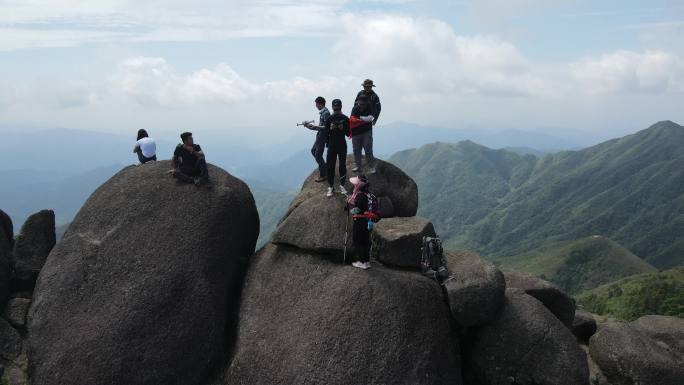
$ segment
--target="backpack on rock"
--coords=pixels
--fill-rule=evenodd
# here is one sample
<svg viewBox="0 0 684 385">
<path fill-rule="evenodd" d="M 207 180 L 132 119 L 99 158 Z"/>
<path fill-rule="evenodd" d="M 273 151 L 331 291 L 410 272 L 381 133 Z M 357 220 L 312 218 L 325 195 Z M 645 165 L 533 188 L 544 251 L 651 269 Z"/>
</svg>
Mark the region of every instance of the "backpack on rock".
<svg viewBox="0 0 684 385">
<path fill-rule="evenodd" d="M 421 269 L 423 274 L 441 283 L 443 283 L 449 276 L 446 262 L 443 251 L 441 239 L 429 237 L 423 237 L 421 263 Z"/>
</svg>

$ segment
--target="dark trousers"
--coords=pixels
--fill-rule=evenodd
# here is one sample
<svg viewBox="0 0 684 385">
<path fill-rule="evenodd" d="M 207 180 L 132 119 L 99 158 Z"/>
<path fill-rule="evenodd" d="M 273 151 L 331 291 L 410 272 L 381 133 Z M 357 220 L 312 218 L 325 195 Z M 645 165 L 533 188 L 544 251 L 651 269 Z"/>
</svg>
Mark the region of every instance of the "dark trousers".
<svg viewBox="0 0 684 385">
<path fill-rule="evenodd" d="M 368 219 L 354 219 L 353 228 L 353 240 L 355 253 L 357 260 L 364 263 L 369 262 L 371 245 L 370 240 L 370 233 L 368 229 Z"/>
<path fill-rule="evenodd" d="M 332 144 L 328 147 L 327 158 L 327 173 L 329 186 L 334 188 L 335 170 L 336 162 L 339 163 L 339 177 L 340 185 L 344 186 L 346 181 L 346 166 L 347 146 L 345 140 L 344 142 Z"/>
<path fill-rule="evenodd" d="M 156 155 L 151 156 L 153 157 L 148 158 L 144 156 L 141 149 L 139 147 L 136 151 L 136 153 L 141 164 L 144 164 L 151 161 L 156 161 L 157 159 Z"/>
<path fill-rule="evenodd" d="M 179 180 L 189 183 L 194 183 L 194 178 L 199 178 L 204 182 L 208 181 L 208 170 L 206 160 L 203 158 L 197 161 L 194 166 L 188 167 L 184 166 L 179 169 L 176 169 L 173 175 Z"/>
<path fill-rule="evenodd" d="M 319 171 L 319 178 L 325 178 L 327 174 L 327 168 L 326 163 L 323 157 L 324 152 L 325 148 L 325 143 L 322 141 L 317 139 L 312 148 L 311 152 L 316 161 L 318 165 Z"/>
</svg>

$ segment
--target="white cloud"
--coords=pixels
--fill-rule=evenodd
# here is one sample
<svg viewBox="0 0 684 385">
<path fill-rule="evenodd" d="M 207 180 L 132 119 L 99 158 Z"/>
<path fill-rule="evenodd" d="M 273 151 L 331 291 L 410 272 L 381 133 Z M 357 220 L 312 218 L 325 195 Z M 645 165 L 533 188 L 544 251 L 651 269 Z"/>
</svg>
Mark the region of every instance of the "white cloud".
<svg viewBox="0 0 684 385">
<path fill-rule="evenodd" d="M 190 2 L 177 0 L 166 1 L 101 0 L 85 2 L 73 0 L 38 0 L 0 1 L 0 51 L 4 51 L 24 48 L 72 46 L 92 42 L 178 41 L 196 41 L 219 40 L 245 37 L 318 35 L 329 30 L 329 25 L 320 20 L 329 20 L 341 10 L 346 0 L 312 0 L 304 2 L 292 0 L 201 0 Z"/>
<path fill-rule="evenodd" d="M 571 64 L 572 75 L 579 90 L 583 90 L 590 93 L 654 92 L 652 93 L 684 92 L 684 59 L 676 54 L 660 51 L 648 51 L 641 53 L 623 50 L 619 50 L 596 58 L 589 58 Z"/>
<path fill-rule="evenodd" d="M 455 94 L 516 95 L 533 95 L 547 93 L 545 81 L 533 73 L 531 63 L 510 43 L 491 36 L 458 36 L 451 26 L 439 20 L 391 16 L 375 18 L 364 25 L 364 28 L 358 28 L 354 16 L 347 16 L 347 30 L 342 40 L 335 46 L 334 55 L 346 56 L 345 67 L 350 67 L 357 73 L 375 73 L 377 79 L 396 86 L 406 92 L 414 92 L 411 98 L 416 99 L 417 94 Z"/>
</svg>

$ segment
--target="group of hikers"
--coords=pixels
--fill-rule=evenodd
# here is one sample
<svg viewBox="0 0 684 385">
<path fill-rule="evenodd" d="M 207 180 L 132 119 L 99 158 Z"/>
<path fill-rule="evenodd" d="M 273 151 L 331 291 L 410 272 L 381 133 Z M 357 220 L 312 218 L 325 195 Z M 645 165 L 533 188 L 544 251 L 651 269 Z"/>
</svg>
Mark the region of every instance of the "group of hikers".
<svg viewBox="0 0 684 385">
<path fill-rule="evenodd" d="M 334 99 L 331 103 L 333 111 L 332 115 L 326 107 L 326 99 L 320 95 L 314 101 L 320 117 L 318 125 L 308 122 L 303 123 L 308 129 L 318 131 L 311 152 L 318 165 L 318 177 L 315 182 L 328 182 L 327 197 L 332 197 L 334 193 L 336 168 L 337 163 L 339 175 L 339 192 L 347 197 L 345 208 L 353 219 L 352 235 L 356 259 L 351 265 L 364 270 L 370 268 L 370 233 L 374 222 L 380 219 L 377 199 L 369 190 L 370 185 L 367 178 L 363 173 L 363 155 L 365 155 L 368 173 L 373 175 L 377 172 L 375 159 L 373 155 L 373 126 L 377 123 L 381 110 L 380 99 L 373 89 L 375 85 L 371 79 L 366 79 L 362 85 L 363 89 L 357 95 L 349 117 L 342 112 L 342 100 Z M 351 138 L 354 157 L 354 165 L 351 171 L 360 174 L 349 179 L 353 190 L 350 196 L 346 190 L 347 172 L 346 162 L 347 156 L 347 138 Z M 327 156 L 324 157 L 324 152 L 327 147 Z M 345 258 L 346 256 L 346 236 L 345 238 Z"/>
<path fill-rule="evenodd" d="M 363 89 L 358 93 L 349 117 L 342 112 L 342 102 L 339 98 L 332 101 L 332 115 L 326 107 L 326 99 L 320 96 L 314 100 L 320 116 L 318 125 L 308 122 L 303 123 L 307 128 L 317 132 L 315 142 L 311 150 L 313 156 L 318 164 L 318 177 L 315 182 L 327 181 L 329 186 L 325 196 L 334 196 L 336 162 L 339 169 L 339 192 L 346 197 L 345 210 L 349 212 L 347 222 L 351 216 L 353 223 L 352 234 L 356 259 L 351 265 L 364 270 L 370 268 L 370 232 L 380 217 L 378 201 L 369 190 L 370 185 L 368 179 L 363 173 L 363 155 L 365 155 L 368 173 L 373 175 L 377 172 L 375 159 L 373 155 L 373 126 L 377 123 L 381 110 L 380 97 L 372 90 L 375 86 L 372 80 L 366 79 L 362 85 Z M 176 146 L 172 160 L 172 169 L 167 172 L 181 182 L 192 183 L 198 186 L 208 184 L 209 178 L 205 156 L 199 145 L 195 143 L 191 132 L 185 132 L 180 135 L 182 143 Z M 138 130 L 136 145 L 133 150 L 137 155 L 141 164 L 156 161 L 156 141 L 150 137 L 145 129 Z M 347 155 L 347 138 L 351 139 L 353 148 L 354 160 L 353 172 L 358 174 L 348 180 L 353 187 L 351 195 L 345 188 L 347 177 L 346 161 Z M 345 262 L 346 260 L 346 234 L 345 236 Z M 328 156 L 323 157 L 326 147 Z"/>
<path fill-rule="evenodd" d="M 358 93 L 349 117 L 342 113 L 342 103 L 340 99 L 335 99 L 331 102 L 333 111 L 332 115 L 326 107 L 326 99 L 320 96 L 315 99 L 315 104 L 320 116 L 318 126 L 309 121 L 304 124 L 307 128 L 317 131 L 316 139 L 312 148 L 311 152 L 318 165 L 319 175 L 317 182 L 328 181 L 329 186 L 326 195 L 330 198 L 334 193 L 335 171 L 336 161 L 339 165 L 339 188 L 342 195 L 347 193 L 345 188 L 346 178 L 347 137 L 351 139 L 354 157 L 354 165 L 352 172 L 361 173 L 363 156 L 365 154 L 369 174 L 375 174 L 377 170 L 373 153 L 373 126 L 377 123 L 381 110 L 380 99 L 373 89 L 375 85 L 371 79 L 366 79 L 362 85 L 363 89 Z M 328 151 L 326 158 L 323 154 L 327 146 Z"/>
</svg>

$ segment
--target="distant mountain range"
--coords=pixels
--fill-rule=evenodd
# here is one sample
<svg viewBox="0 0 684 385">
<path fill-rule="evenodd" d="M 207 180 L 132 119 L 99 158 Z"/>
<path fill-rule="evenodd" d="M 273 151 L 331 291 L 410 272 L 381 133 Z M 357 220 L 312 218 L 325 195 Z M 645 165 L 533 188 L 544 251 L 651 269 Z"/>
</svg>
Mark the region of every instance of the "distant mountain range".
<svg viewBox="0 0 684 385">
<path fill-rule="evenodd" d="M 670 121 L 664 121 L 640 132 L 577 151 L 564 151 L 546 155 L 540 158 L 530 155 L 521 155 L 505 150 L 494 150 L 468 141 L 455 144 L 436 143 L 396 154 L 390 160 L 411 175 L 419 185 L 421 202 L 419 214 L 432 219 L 438 230 L 448 241 L 448 246 L 473 249 L 496 260 L 534 250 L 551 242 L 573 240 L 595 235 L 601 235 L 616 241 L 657 268 L 667 268 L 684 264 L 684 127 Z"/>
</svg>

